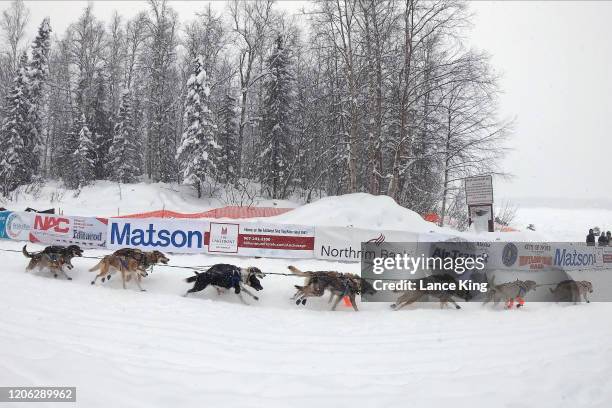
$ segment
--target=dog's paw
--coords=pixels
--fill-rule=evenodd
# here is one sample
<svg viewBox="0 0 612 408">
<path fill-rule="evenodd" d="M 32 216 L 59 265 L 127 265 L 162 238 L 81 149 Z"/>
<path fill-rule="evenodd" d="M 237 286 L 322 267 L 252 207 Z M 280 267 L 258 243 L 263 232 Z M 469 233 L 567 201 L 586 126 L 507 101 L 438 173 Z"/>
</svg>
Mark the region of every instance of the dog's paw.
<svg viewBox="0 0 612 408">
<path fill-rule="evenodd" d="M 303 304 L 301 305 L 306 305 L 307 299 L 302 299 L 301 303 Z"/>
<path fill-rule="evenodd" d="M 108 282 L 110 280 L 112 275 L 109 275 L 107 278 Z"/>
<path fill-rule="evenodd" d="M 105 281 L 105 278 L 104 277 L 101 279 L 102 283 L 106 282 Z"/>
<path fill-rule="evenodd" d="M 148 290 L 144 289 L 139 290 L 142 292 L 146 292 Z"/>
<path fill-rule="evenodd" d="M 67 280 L 72 280 L 72 278 L 71 277 L 67 277 Z"/>
<path fill-rule="evenodd" d="M 295 301 L 295 304 L 299 306 L 301 302 L 301 300 L 299 299 Z"/>
<path fill-rule="evenodd" d="M 257 301 L 260 299 L 256 296 L 252 297 Z"/>
<path fill-rule="evenodd" d="M 94 285 L 95 283 L 95 281 L 91 281 L 91 285 Z"/>
<path fill-rule="evenodd" d="M 57 278 L 59 276 L 56 274 L 54 274 L 54 278 Z"/>
<path fill-rule="evenodd" d="M 392 309 L 396 309 L 397 307 L 397 305 L 395 304 L 391 304 L 390 307 Z"/>
<path fill-rule="evenodd" d="M 461 309 L 461 306 L 457 305 L 455 305 L 456 309 Z"/>
</svg>

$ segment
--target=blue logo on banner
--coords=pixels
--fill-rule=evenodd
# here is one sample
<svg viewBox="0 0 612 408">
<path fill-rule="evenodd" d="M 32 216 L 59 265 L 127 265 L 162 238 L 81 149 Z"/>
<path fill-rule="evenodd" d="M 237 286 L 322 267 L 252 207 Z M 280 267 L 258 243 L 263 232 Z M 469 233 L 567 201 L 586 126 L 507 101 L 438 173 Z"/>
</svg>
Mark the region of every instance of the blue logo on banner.
<svg viewBox="0 0 612 408">
<path fill-rule="evenodd" d="M 126 223 L 121 227 L 116 223 L 111 223 L 110 244 L 124 245 L 131 246 L 171 248 L 203 248 L 204 244 L 204 233 L 196 230 L 191 230 L 183 231 L 181 230 L 155 229 L 154 224 L 149 224 L 147 229 L 133 228 L 130 223 Z"/>
<path fill-rule="evenodd" d="M 8 216 L 12 213 L 9 211 L 2 211 L 4 212 L 0 212 L 0 239 L 10 239 L 6 233 L 6 223 Z"/>
</svg>

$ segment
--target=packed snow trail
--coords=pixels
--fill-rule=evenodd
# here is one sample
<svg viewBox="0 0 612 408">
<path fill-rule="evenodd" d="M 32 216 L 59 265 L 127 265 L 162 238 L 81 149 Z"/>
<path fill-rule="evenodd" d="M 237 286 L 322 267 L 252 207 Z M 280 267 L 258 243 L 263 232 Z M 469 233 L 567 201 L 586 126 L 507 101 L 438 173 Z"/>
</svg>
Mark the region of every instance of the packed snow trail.
<svg viewBox="0 0 612 408">
<path fill-rule="evenodd" d="M 183 280 L 190 272 L 158 266 L 142 283 L 148 292 L 139 292 L 131 282 L 123 291 L 119 275 L 103 285 L 91 286 L 93 259 L 74 259 L 75 270 L 68 272 L 75 280 L 53 279 L 47 272 L 24 273 L 26 260 L 20 253 L 2 253 L 0 335 L 0 385 L 77 386 L 77 407 L 203 407 L 283 407 L 342 406 L 371 407 L 440 406 L 605 407 L 612 401 L 612 343 L 611 304 L 594 304 L 571 306 L 532 303 L 522 310 L 493 310 L 466 303 L 463 310 L 439 310 L 437 304 L 426 304 L 396 312 L 389 311 L 387 304 L 361 304 L 359 314 L 341 306 L 337 312 L 328 311 L 327 298 L 313 299 L 304 307 L 296 307 L 289 299 L 299 278 L 268 275 L 262 282 L 261 301 L 244 307 L 231 292 L 219 297 L 212 288 L 188 298 L 180 297 L 189 286 Z M 270 272 L 285 272 L 288 261 L 280 260 L 173 255 L 171 265 L 200 265 L 227 261 L 242 265 L 252 264 Z M 348 272 L 355 265 L 297 260 L 291 263 L 307 268 L 332 268 Z M 22 243 L 2 241 L 2 248 L 20 249 Z M 86 255 L 102 255 L 103 251 L 86 251 Z"/>
</svg>

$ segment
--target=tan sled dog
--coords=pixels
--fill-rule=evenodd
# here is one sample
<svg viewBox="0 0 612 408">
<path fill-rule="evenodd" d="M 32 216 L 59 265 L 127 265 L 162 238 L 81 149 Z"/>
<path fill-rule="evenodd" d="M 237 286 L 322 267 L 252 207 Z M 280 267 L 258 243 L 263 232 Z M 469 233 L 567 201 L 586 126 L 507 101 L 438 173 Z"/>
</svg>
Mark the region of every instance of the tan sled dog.
<svg viewBox="0 0 612 408">
<path fill-rule="evenodd" d="M 98 278 L 102 278 L 103 283 L 105 279 L 109 280 L 113 271 L 117 271 L 121 272 L 123 288 L 126 289 L 126 283 L 134 277 L 137 285 L 141 291 L 145 291 L 140 284 L 141 278 L 147 274 L 146 269 L 158 263 L 167 264 L 169 260 L 161 251 L 141 252 L 145 255 L 140 259 L 123 255 L 123 250 L 118 250 L 116 253 L 106 256 L 96 265 L 90 269 L 91 272 L 101 270 L 90 284 L 95 284 Z"/>
<path fill-rule="evenodd" d="M 554 289 L 549 288 L 550 292 L 554 295 L 556 302 L 574 302 L 575 305 L 583 299 L 587 303 L 591 303 L 587 297 L 587 293 L 593 293 L 593 287 L 591 281 L 583 281 L 565 280 L 558 283 Z"/>
</svg>

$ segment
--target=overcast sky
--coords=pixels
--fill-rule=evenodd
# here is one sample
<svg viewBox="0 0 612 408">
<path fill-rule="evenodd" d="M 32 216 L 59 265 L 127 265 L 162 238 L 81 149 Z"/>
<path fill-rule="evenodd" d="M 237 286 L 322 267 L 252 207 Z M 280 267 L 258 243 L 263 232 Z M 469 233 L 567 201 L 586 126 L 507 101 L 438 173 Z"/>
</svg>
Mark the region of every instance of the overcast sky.
<svg viewBox="0 0 612 408">
<path fill-rule="evenodd" d="M 501 166 L 515 176 L 511 181 L 495 180 L 495 199 L 531 197 L 573 199 L 577 198 L 612 203 L 612 2 L 597 1 L 530 2 L 479 1 L 468 3 L 474 15 L 470 39 L 472 46 L 490 52 L 495 69 L 502 74 L 501 86 L 504 91 L 501 102 L 502 115 L 517 118 L 515 133 L 507 145 L 513 150 Z M 68 25 L 76 19 L 87 3 L 82 1 L 25 1 L 31 12 L 30 34 L 33 38 L 36 27 L 44 16 L 49 16 L 55 33 L 63 34 Z M 99 18 L 107 20 L 115 9 L 128 18 L 147 6 L 141 1 L 99 1 L 94 3 L 94 11 Z M 173 1 L 172 5 L 183 20 L 192 18 L 193 13 L 203 8 L 205 3 Z M 307 2 L 280 1 L 277 6 L 296 13 Z M 224 8 L 223 2 L 213 2 L 215 8 Z M 0 9 L 4 9 L 8 4 L 3 2 Z"/>
</svg>

